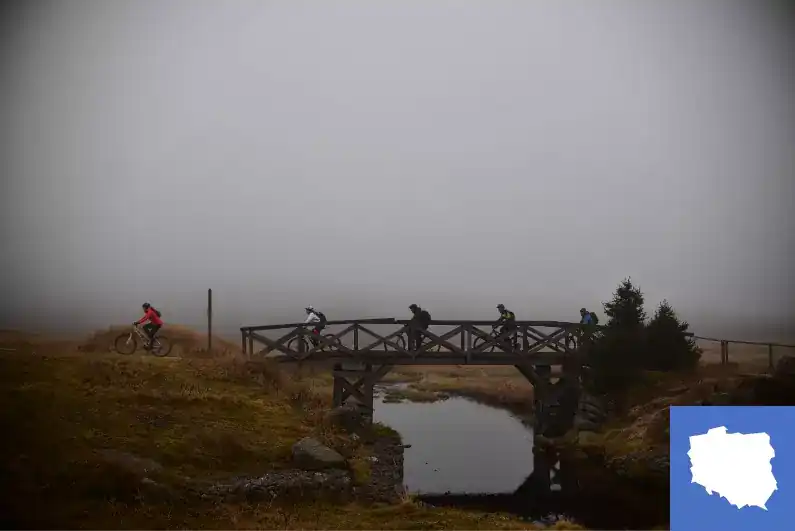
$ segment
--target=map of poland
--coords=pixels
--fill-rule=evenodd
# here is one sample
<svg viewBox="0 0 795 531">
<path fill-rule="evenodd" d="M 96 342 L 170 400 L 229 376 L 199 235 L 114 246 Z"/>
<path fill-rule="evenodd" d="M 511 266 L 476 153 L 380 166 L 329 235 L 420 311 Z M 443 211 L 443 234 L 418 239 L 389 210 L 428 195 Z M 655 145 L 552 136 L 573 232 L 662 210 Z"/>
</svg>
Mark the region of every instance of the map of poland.
<svg viewBox="0 0 795 531">
<path fill-rule="evenodd" d="M 728 433 L 725 426 L 709 429 L 706 434 L 690 436 L 690 449 L 687 454 L 690 459 L 692 479 L 691 483 L 702 485 L 710 496 L 715 492 L 739 509 L 752 506 L 767 510 L 766 503 L 777 489 L 777 482 L 773 474 L 771 460 L 776 454 L 770 443 L 770 436 L 766 433 Z"/>
</svg>

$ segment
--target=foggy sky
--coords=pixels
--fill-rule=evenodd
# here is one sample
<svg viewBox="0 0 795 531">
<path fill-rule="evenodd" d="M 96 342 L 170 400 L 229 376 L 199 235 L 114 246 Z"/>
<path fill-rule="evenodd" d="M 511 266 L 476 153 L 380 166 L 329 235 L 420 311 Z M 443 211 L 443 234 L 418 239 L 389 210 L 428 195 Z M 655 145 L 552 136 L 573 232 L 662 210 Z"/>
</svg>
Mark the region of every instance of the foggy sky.
<svg viewBox="0 0 795 531">
<path fill-rule="evenodd" d="M 215 294 L 215 321 L 220 329 L 301 319 L 307 303 L 321 308 L 331 318 L 405 316 L 412 301 L 430 309 L 435 318 L 493 318 L 497 302 L 506 304 L 521 319 L 577 319 L 580 306 L 600 308 L 622 278 L 630 275 L 646 293 L 648 313 L 665 297 L 698 332 L 742 337 L 741 323 L 783 329 L 795 321 L 792 284 L 795 117 L 790 19 L 763 2 L 499 1 L 374 1 L 77 1 L 23 3 L 4 14 L 0 74 L 2 188 L 1 327 L 88 329 L 136 320 L 142 302 L 149 299 L 174 323 L 201 324 L 207 287 Z"/>
</svg>

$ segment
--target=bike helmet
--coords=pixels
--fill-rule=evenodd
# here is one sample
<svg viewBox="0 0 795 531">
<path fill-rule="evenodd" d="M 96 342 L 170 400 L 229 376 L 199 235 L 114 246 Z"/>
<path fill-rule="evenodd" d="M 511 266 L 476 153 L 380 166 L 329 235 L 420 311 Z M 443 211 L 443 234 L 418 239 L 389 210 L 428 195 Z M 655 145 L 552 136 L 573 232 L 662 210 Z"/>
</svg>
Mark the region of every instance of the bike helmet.
<svg viewBox="0 0 795 531">
<path fill-rule="evenodd" d="M 587 313 L 586 307 L 585 309 L 584 307 L 580 309 L 580 313 Z"/>
<path fill-rule="evenodd" d="M 495 307 L 500 310 L 506 309 L 505 308 L 504 304 L 499 304 Z"/>
<path fill-rule="evenodd" d="M 414 304 L 411 304 L 409 307 L 410 310 L 413 311 L 417 310 L 419 308 L 418 305 Z"/>
<path fill-rule="evenodd" d="M 145 310 L 150 308 L 151 306 L 152 305 L 148 302 L 146 302 L 142 304 L 142 308 Z"/>
<path fill-rule="evenodd" d="M 315 311 L 314 307 L 310 305 L 311 306 L 308 306 L 304 309 L 308 312 L 313 312 Z"/>
</svg>

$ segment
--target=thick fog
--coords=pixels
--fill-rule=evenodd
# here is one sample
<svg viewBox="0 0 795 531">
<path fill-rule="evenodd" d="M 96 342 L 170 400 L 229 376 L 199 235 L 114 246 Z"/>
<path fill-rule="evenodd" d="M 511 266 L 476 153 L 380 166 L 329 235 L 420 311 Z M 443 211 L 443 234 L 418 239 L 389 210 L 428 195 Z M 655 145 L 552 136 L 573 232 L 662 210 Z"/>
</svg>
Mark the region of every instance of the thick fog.
<svg viewBox="0 0 795 531">
<path fill-rule="evenodd" d="M 0 83 L 2 186 L 1 327 L 83 331 L 138 319 L 142 301 L 151 300 L 172 323 L 203 324 L 207 288 L 213 288 L 216 326 L 225 333 L 245 324 L 295 322 L 310 303 L 334 318 L 405 316 L 412 301 L 428 308 L 436 318 L 496 318 L 495 304 L 504 303 L 522 319 L 577 319 L 580 306 L 600 308 L 622 278 L 630 275 L 644 290 L 649 314 L 666 297 L 697 332 L 741 338 L 781 336 L 795 321 L 792 280 L 795 179 L 795 115 L 790 17 L 765 2 L 400 1 L 75 1 L 18 3 L 3 14 Z"/>
</svg>

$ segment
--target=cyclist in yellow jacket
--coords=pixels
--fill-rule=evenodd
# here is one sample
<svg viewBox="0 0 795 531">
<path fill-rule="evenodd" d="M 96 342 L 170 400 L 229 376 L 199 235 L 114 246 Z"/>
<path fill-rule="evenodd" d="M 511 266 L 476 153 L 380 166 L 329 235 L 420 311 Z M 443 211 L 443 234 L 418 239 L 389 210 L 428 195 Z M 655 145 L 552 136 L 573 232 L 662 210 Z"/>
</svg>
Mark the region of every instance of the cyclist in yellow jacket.
<svg viewBox="0 0 795 531">
<path fill-rule="evenodd" d="M 502 304 L 498 304 L 496 308 L 500 313 L 500 317 L 493 326 L 494 330 L 499 327 L 499 337 L 504 340 L 510 337 L 512 340 L 513 347 L 516 348 L 516 339 L 515 335 L 516 329 L 516 322 L 515 314 L 509 310 Z"/>
</svg>

